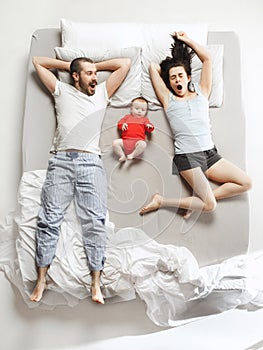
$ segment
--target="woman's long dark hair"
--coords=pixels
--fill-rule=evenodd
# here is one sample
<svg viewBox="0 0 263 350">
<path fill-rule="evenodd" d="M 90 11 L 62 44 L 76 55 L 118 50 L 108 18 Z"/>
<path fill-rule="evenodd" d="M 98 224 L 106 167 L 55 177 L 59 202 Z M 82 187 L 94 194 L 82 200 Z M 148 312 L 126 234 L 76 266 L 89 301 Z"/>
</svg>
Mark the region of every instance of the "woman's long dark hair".
<svg viewBox="0 0 263 350">
<path fill-rule="evenodd" d="M 176 35 L 172 35 L 172 37 L 174 41 L 171 47 L 171 55 L 172 57 L 167 56 L 165 60 L 163 60 L 160 64 L 161 72 L 161 76 L 165 83 L 168 89 L 173 93 L 174 93 L 173 89 L 171 87 L 169 77 L 169 72 L 172 67 L 176 67 L 180 66 L 184 67 L 185 71 L 188 76 L 191 76 L 191 62 L 192 58 L 195 54 L 195 51 L 182 41 L 178 39 Z"/>
</svg>

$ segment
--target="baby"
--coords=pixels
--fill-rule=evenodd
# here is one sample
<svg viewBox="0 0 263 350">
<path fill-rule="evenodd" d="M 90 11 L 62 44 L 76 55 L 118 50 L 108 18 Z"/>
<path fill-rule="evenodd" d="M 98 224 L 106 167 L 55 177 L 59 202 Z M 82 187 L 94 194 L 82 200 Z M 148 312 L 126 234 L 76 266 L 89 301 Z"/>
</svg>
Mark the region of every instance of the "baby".
<svg viewBox="0 0 263 350">
<path fill-rule="evenodd" d="M 146 116 L 148 108 L 148 104 L 147 100 L 142 97 L 137 97 L 132 100 L 131 105 L 130 114 L 124 116 L 118 123 L 118 129 L 122 131 L 121 138 L 113 140 L 113 149 L 117 156 L 119 156 L 119 161 L 123 163 L 126 159 L 131 160 L 137 157 L 143 153 L 146 147 L 145 136 L 146 132 L 151 132 L 155 129 L 153 125 Z"/>
</svg>

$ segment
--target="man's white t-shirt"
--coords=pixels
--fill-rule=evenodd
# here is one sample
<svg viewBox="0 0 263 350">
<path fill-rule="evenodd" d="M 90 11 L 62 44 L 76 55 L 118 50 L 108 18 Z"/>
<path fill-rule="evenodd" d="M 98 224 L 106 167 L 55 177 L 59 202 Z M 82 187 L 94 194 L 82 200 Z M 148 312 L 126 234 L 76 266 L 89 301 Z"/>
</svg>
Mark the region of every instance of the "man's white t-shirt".
<svg viewBox="0 0 263 350">
<path fill-rule="evenodd" d="M 57 121 L 57 127 L 53 141 L 51 152 L 58 151 L 73 150 L 86 151 L 100 155 L 101 151 L 99 146 L 99 142 L 103 120 L 105 115 L 107 105 L 109 101 L 105 82 L 98 84 L 94 95 L 90 96 L 78 90 L 73 86 L 57 80 L 56 87 L 53 95 L 55 102 L 55 106 Z"/>
</svg>

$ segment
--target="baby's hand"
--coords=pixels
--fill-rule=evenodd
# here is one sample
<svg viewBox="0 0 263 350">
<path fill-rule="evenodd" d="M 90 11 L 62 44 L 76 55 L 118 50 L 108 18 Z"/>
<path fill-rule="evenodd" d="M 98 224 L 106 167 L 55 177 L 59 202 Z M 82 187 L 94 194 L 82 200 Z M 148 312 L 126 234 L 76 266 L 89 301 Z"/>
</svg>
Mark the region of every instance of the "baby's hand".
<svg viewBox="0 0 263 350">
<path fill-rule="evenodd" d="M 128 124 L 126 123 L 125 122 L 122 126 L 122 131 L 126 131 L 128 128 Z"/>
<path fill-rule="evenodd" d="M 153 125 L 149 124 L 146 124 L 146 127 L 148 130 L 153 129 Z"/>
</svg>

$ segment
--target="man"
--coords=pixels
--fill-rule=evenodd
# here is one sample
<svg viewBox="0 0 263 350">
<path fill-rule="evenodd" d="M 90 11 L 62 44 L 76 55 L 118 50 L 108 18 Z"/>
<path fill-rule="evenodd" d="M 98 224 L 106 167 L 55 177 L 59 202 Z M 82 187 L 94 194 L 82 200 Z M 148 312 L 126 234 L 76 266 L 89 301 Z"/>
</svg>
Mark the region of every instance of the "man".
<svg viewBox="0 0 263 350">
<path fill-rule="evenodd" d="M 104 301 L 100 287 L 100 275 L 103 268 L 106 237 L 105 227 L 107 188 L 105 172 L 100 158 L 99 139 L 103 120 L 109 99 L 119 87 L 125 78 L 130 68 L 130 58 L 118 58 L 96 63 L 85 57 L 75 59 L 71 63 L 47 57 L 33 57 L 33 64 L 40 79 L 45 86 L 54 97 L 57 120 L 57 128 L 52 147 L 53 156 L 49 161 L 46 179 L 42 189 L 41 202 L 36 233 L 36 261 L 38 277 L 35 287 L 30 297 L 32 301 L 38 302 L 42 297 L 45 287 L 47 271 L 54 257 L 61 225 L 65 212 L 74 197 L 76 210 L 82 227 L 84 246 L 92 279 L 91 295 L 93 301 L 104 305 Z M 73 85 L 60 82 L 50 69 L 66 70 L 70 72 L 73 79 Z M 101 70 L 111 71 L 110 75 L 106 81 L 98 85 L 96 72 Z"/>
</svg>

